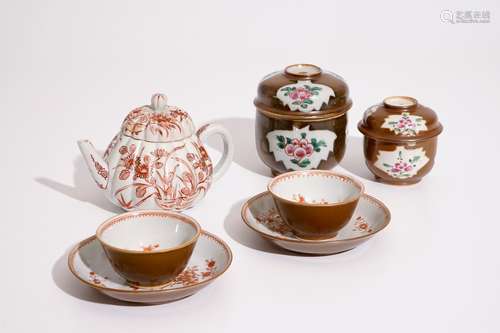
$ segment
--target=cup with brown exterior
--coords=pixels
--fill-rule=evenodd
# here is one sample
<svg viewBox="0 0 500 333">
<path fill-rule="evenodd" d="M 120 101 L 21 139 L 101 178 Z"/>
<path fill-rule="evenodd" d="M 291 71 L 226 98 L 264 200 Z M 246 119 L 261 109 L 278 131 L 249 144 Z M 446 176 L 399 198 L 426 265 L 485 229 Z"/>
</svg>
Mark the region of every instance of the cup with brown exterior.
<svg viewBox="0 0 500 333">
<path fill-rule="evenodd" d="M 268 185 L 268 190 L 271 194 L 275 203 L 276 207 L 284 222 L 288 224 L 298 237 L 306 239 L 328 239 L 336 236 L 337 232 L 349 222 L 361 196 L 364 191 L 364 186 L 358 180 L 326 170 L 308 170 L 284 173 L 272 179 Z"/>
<path fill-rule="evenodd" d="M 165 211 L 147 210 L 121 214 L 109 219 L 99 226 L 96 235 L 115 271 L 134 286 L 157 286 L 166 284 L 172 280 L 184 270 L 190 258 L 201 231 L 199 224 L 192 218 L 183 214 Z"/>
</svg>

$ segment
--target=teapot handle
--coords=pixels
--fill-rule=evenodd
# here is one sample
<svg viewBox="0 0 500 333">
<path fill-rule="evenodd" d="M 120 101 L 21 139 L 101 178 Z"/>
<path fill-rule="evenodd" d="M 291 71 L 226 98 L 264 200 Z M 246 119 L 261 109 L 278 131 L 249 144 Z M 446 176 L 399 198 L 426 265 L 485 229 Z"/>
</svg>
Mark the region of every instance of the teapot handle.
<svg viewBox="0 0 500 333">
<path fill-rule="evenodd" d="M 199 139 L 203 142 L 209 137 L 213 135 L 218 135 L 222 138 L 223 144 L 223 149 L 222 156 L 214 167 L 213 176 L 214 181 L 218 180 L 227 170 L 233 158 L 234 150 L 234 146 L 233 141 L 231 135 L 227 129 L 220 125 L 215 123 L 209 123 L 199 128 L 196 133 Z"/>
</svg>

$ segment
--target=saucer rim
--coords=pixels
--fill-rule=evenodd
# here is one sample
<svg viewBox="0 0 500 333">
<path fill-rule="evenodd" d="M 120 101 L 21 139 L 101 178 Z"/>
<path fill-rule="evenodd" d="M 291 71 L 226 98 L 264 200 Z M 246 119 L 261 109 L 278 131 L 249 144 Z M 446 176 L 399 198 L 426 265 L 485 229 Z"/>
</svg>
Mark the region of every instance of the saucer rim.
<svg viewBox="0 0 500 333">
<path fill-rule="evenodd" d="M 284 241 L 287 242 L 305 244 L 321 244 L 349 242 L 369 238 L 386 228 L 391 219 L 391 215 L 390 211 L 384 203 L 378 199 L 363 192 L 359 197 L 360 201 L 363 198 L 376 203 L 385 213 L 385 218 L 382 226 L 378 230 L 368 234 L 351 238 L 337 240 L 339 239 L 323 239 L 319 240 L 297 239 L 293 239 L 267 234 L 253 227 L 247 219 L 245 213 L 254 202 L 264 196 L 269 195 L 272 201 L 272 194 L 268 191 L 264 191 L 248 199 L 243 205 L 241 211 L 241 217 L 244 223 L 251 229 L 263 237 L 272 240 Z"/>
<path fill-rule="evenodd" d="M 126 290 L 95 285 L 80 277 L 74 266 L 74 262 L 75 256 L 82 247 L 87 245 L 91 242 L 97 239 L 96 235 L 91 236 L 77 243 L 72 249 L 68 255 L 68 259 L 67 263 L 70 271 L 79 281 L 91 287 L 100 291 L 117 292 L 117 293 L 136 294 L 171 293 L 179 291 L 193 289 L 193 288 L 202 287 L 210 283 L 225 273 L 231 265 L 233 260 L 233 255 L 231 250 L 227 243 L 220 238 L 213 234 L 204 230 L 201 230 L 200 236 L 205 235 L 219 243 L 225 251 L 228 257 L 227 264 L 223 270 L 215 275 L 205 280 L 193 284 L 189 286 L 184 286 L 175 288 L 159 290 Z"/>
</svg>

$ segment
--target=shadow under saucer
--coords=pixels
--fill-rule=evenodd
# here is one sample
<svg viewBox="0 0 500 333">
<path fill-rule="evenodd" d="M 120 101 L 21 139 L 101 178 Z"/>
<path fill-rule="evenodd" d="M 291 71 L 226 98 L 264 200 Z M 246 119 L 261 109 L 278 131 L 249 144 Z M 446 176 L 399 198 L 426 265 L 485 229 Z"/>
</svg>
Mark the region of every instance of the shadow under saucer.
<svg viewBox="0 0 500 333">
<path fill-rule="evenodd" d="M 295 252 L 284 249 L 261 237 L 247 226 L 244 223 L 241 216 L 241 209 L 246 200 L 240 200 L 231 206 L 230 210 L 224 221 L 224 229 L 231 238 L 242 245 L 255 250 L 274 254 L 305 257 L 317 257 L 317 254 L 310 254 Z"/>
<path fill-rule="evenodd" d="M 73 276 L 69 270 L 67 261 L 70 250 L 67 250 L 65 254 L 60 257 L 54 264 L 52 268 L 52 278 L 57 287 L 67 294 L 74 297 L 85 301 L 103 304 L 133 306 L 147 305 L 146 304 L 130 303 L 117 300 L 106 296 L 94 289 L 84 285 Z"/>
</svg>

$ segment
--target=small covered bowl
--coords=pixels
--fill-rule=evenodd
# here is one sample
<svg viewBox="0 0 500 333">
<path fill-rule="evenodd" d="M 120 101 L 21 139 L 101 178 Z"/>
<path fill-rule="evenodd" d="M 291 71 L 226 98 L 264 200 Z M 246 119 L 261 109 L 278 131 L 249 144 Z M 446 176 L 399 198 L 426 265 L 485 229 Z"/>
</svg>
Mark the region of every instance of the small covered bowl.
<svg viewBox="0 0 500 333">
<path fill-rule="evenodd" d="M 437 146 L 437 138 L 443 128 L 435 112 L 431 109 L 417 102 L 415 98 L 404 96 L 392 96 L 384 99 L 383 103 L 372 106 L 364 113 L 364 117 L 358 124 L 358 128 L 364 135 L 364 154 L 368 168 L 375 176 L 376 180 L 389 184 L 400 185 L 416 184 L 433 168 Z"/>
<path fill-rule="evenodd" d="M 259 156 L 275 175 L 290 171 L 300 171 L 312 169 L 330 169 L 337 165 L 343 157 L 345 149 L 347 118 L 347 112 L 352 105 L 347 84 L 342 78 L 332 72 L 324 71 L 317 66 L 309 64 L 298 64 L 289 66 L 282 70 L 269 74 L 259 83 L 257 96 L 254 101 L 256 108 L 256 121 L 255 125 L 256 145 Z"/>
</svg>

